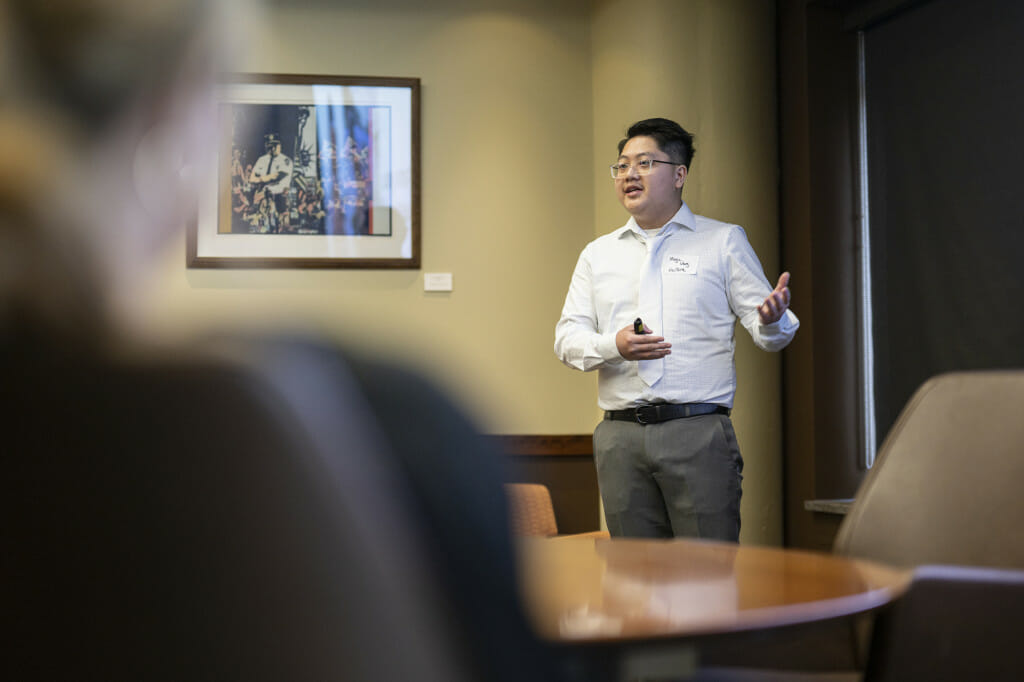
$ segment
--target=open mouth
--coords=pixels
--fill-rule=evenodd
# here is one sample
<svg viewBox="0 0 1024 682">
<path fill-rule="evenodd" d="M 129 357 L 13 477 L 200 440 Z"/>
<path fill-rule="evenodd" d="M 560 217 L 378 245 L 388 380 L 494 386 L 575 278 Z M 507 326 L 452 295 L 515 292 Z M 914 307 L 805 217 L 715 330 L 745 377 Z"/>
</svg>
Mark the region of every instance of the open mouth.
<svg viewBox="0 0 1024 682">
<path fill-rule="evenodd" d="M 630 197 L 636 197 L 643 193 L 643 189 L 642 185 L 636 184 L 632 184 L 626 186 L 623 191 L 625 196 Z"/>
</svg>

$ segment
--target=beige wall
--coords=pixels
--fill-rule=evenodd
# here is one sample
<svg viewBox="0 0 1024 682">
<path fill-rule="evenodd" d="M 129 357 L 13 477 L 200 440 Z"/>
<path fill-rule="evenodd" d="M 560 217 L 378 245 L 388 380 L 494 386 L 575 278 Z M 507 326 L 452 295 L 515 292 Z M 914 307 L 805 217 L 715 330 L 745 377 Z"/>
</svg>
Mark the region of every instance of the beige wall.
<svg viewBox="0 0 1024 682">
<path fill-rule="evenodd" d="M 598 419 L 595 376 L 565 369 L 552 354 L 553 331 L 577 255 L 586 242 L 626 221 L 604 170 L 626 123 L 649 114 L 672 116 L 697 133 L 698 157 L 684 196 L 698 212 L 744 224 L 771 278 L 777 271 L 773 8 L 762 0 L 621 1 L 459 0 L 368 0 L 337 3 L 293 0 L 271 4 L 243 59 L 244 71 L 420 77 L 422 88 L 422 271 L 185 270 L 182 245 L 154 275 L 153 289 L 140 295 L 144 326 L 155 333 L 191 335 L 218 324 L 311 326 L 340 339 L 416 364 L 449 387 L 489 433 L 573 434 L 590 432 Z M 779 385 L 778 359 L 755 351 L 743 331 L 736 356 L 741 378 L 735 420 L 746 461 L 743 541 L 776 544 L 781 536 Z M 422 272 L 452 272 L 453 293 L 424 293 Z"/>
</svg>

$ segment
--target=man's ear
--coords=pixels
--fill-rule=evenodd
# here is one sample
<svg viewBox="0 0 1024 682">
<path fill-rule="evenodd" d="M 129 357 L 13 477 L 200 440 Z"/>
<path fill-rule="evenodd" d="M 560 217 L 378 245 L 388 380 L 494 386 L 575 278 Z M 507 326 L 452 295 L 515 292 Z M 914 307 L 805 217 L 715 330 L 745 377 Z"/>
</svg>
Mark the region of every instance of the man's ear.
<svg viewBox="0 0 1024 682">
<path fill-rule="evenodd" d="M 684 185 L 688 170 L 685 165 L 681 165 L 676 167 L 676 175 L 677 175 L 675 184 L 680 190 Z"/>
</svg>

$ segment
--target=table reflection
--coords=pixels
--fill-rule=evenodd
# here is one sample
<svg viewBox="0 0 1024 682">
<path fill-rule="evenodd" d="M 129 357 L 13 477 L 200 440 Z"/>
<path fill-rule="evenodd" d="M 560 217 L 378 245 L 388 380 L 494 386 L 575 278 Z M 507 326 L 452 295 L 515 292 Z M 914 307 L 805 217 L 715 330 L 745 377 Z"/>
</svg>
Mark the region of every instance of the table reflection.
<svg viewBox="0 0 1024 682">
<path fill-rule="evenodd" d="M 857 613 L 884 604 L 905 587 L 909 573 L 826 554 L 742 546 L 708 541 L 571 538 L 530 539 L 519 542 L 524 594 L 532 618 L 542 635 L 553 640 L 592 641 L 683 636 L 769 627 Z"/>
</svg>

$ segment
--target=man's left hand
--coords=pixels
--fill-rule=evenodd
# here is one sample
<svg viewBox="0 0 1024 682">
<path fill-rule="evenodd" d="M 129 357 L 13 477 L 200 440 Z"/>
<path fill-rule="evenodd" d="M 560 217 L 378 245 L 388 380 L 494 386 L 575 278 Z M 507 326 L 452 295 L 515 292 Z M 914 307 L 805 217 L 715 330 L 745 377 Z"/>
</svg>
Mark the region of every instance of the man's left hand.
<svg viewBox="0 0 1024 682">
<path fill-rule="evenodd" d="M 779 321 L 789 306 L 790 300 L 790 291 L 788 285 L 790 278 L 790 272 L 784 272 L 780 277 L 775 288 L 758 309 L 761 323 L 764 324 L 769 324 Z"/>
</svg>

